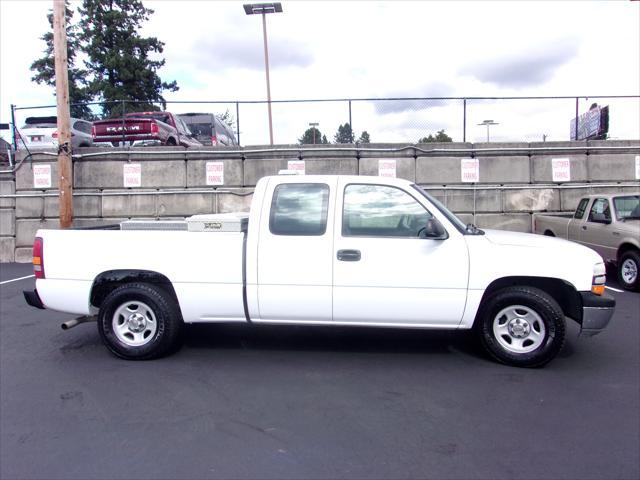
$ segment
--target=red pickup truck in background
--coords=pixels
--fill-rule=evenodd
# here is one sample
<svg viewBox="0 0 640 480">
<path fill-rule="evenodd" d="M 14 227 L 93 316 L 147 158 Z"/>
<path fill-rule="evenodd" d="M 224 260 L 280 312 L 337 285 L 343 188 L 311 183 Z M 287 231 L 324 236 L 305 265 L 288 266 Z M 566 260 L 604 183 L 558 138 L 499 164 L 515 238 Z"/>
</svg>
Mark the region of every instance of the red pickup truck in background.
<svg viewBox="0 0 640 480">
<path fill-rule="evenodd" d="M 163 145 L 191 147 L 203 145 L 195 137 L 181 118 L 169 112 L 152 111 L 154 112 L 137 112 L 127 114 L 123 117 L 98 121 L 93 122 L 92 134 L 94 142 L 109 142 L 115 144 L 119 142 L 129 142 L 142 141 L 157 142 Z"/>
</svg>

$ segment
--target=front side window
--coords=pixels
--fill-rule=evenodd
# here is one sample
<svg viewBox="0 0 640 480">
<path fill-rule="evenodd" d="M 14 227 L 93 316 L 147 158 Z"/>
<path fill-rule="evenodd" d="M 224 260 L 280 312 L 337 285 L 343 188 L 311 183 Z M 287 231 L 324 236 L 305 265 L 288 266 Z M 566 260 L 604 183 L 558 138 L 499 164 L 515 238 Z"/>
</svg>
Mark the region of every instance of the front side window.
<svg viewBox="0 0 640 480">
<path fill-rule="evenodd" d="M 342 236 L 402 237 L 411 238 L 418 238 L 428 221 L 434 217 L 419 203 L 414 198 L 398 188 L 379 185 L 360 185 L 354 184 L 346 186 L 344 194 Z"/>
<path fill-rule="evenodd" d="M 586 198 L 581 200 L 577 208 L 576 209 L 574 216 L 575 219 L 582 219 L 588 203 L 588 199 Z"/>
<path fill-rule="evenodd" d="M 600 223 L 604 221 L 611 221 L 611 214 L 608 200 L 603 198 L 597 198 L 594 202 L 589 213 L 588 221 Z"/>
<path fill-rule="evenodd" d="M 326 231 L 328 210 L 329 188 L 327 184 L 282 184 L 277 186 L 274 192 L 272 201 L 269 226 L 271 232 L 275 235 L 311 236 L 322 236 Z"/>
</svg>

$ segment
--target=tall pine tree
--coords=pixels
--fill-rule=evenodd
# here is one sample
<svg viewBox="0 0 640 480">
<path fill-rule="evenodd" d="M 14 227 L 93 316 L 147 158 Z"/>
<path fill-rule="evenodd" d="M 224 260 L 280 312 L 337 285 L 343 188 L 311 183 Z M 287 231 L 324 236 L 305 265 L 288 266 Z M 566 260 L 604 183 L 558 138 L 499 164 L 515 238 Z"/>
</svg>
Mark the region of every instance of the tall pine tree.
<svg viewBox="0 0 640 480">
<path fill-rule="evenodd" d="M 70 110 L 72 117 L 90 120 L 94 118 L 89 107 L 83 104 L 91 100 L 91 95 L 86 87 L 86 79 L 87 73 L 85 69 L 76 66 L 76 55 L 81 49 L 77 26 L 73 24 L 73 12 L 66 1 L 65 6 L 65 18 L 67 38 L 67 50 L 69 97 L 71 105 Z M 55 87 L 55 68 L 53 38 L 53 14 L 51 9 L 47 16 L 51 29 L 40 38 L 45 42 L 44 56 L 36 60 L 31 64 L 30 69 L 35 73 L 31 80 L 37 83 Z"/>
<path fill-rule="evenodd" d="M 348 122 L 343 125 L 339 125 L 338 130 L 334 137 L 334 143 L 354 143 L 354 135 L 350 124 Z"/>
<path fill-rule="evenodd" d="M 302 137 L 298 141 L 301 145 L 308 144 L 328 144 L 328 139 L 327 141 L 326 135 L 323 135 L 320 130 L 315 127 L 311 127 L 305 131 Z"/>
<path fill-rule="evenodd" d="M 138 32 L 141 26 L 154 11 L 144 7 L 140 0 L 84 0 L 81 8 L 80 37 L 84 44 L 84 52 L 87 56 L 86 66 L 93 76 L 88 84 L 88 89 L 91 94 L 105 102 L 102 108 L 104 117 L 117 116 L 122 113 L 122 100 L 138 102 L 126 105 L 127 111 L 157 110 L 159 104 L 166 108 L 165 99 L 162 95 L 164 91 L 177 91 L 178 87 L 175 81 L 168 83 L 162 81 L 156 71 L 166 63 L 164 59 L 160 60 L 149 58 L 163 52 L 164 43 L 153 37 L 142 37 Z"/>
</svg>

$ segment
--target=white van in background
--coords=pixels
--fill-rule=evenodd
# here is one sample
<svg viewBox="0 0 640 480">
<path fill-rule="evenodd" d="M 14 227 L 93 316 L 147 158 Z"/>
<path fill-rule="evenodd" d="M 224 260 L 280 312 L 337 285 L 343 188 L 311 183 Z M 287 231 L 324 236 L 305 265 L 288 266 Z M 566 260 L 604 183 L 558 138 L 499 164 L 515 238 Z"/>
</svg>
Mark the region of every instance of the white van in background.
<svg viewBox="0 0 640 480">
<path fill-rule="evenodd" d="M 187 125 L 191 131 L 202 144 L 208 146 L 234 146 L 238 145 L 235 134 L 230 127 L 213 114 L 207 113 L 187 113 L 178 115 Z"/>
</svg>

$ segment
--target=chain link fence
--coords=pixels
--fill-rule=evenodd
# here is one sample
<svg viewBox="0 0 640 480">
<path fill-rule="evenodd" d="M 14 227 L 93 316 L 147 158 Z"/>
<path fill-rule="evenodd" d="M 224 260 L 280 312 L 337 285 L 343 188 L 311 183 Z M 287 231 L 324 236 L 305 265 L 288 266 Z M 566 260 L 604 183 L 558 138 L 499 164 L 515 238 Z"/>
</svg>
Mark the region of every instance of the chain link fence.
<svg viewBox="0 0 640 480">
<path fill-rule="evenodd" d="M 298 144 L 311 124 L 318 130 L 317 143 L 321 143 L 325 136 L 328 143 L 335 143 L 339 127 L 347 123 L 351 126 L 354 142 L 361 139 L 365 131 L 371 143 L 418 143 L 427 139 L 449 138 L 455 142 L 519 142 L 568 141 L 571 137 L 571 121 L 591 108 L 593 104 L 609 107 L 609 125 L 607 139 L 640 139 L 640 96 L 600 96 L 578 97 L 470 97 L 448 98 L 377 98 L 278 100 L 271 101 L 274 144 Z M 269 145 L 268 105 L 266 101 L 233 101 L 166 101 L 166 110 L 176 113 L 211 113 L 224 117 L 236 134 L 240 145 Z M 56 105 L 27 107 L 12 106 L 11 116 L 13 124 L 19 129 L 23 126 L 28 116 L 56 116 Z M 119 114 L 140 109 L 136 102 L 116 102 L 111 110 Z M 102 118 L 102 103 L 87 104 L 96 120 Z M 163 105 L 155 104 L 156 108 L 163 109 Z"/>
</svg>

